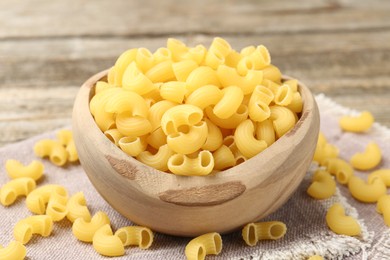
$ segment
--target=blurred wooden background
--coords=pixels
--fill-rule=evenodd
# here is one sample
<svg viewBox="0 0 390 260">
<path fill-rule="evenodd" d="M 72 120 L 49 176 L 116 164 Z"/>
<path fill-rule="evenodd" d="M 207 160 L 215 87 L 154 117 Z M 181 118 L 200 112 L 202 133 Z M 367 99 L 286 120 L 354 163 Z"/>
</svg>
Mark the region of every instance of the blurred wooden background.
<svg viewBox="0 0 390 260">
<path fill-rule="evenodd" d="M 138 1 L 102 0 L 96 1 L 76 0 L 60 1 L 38 0 L 0 0 L 0 147 L 52 129 L 70 124 L 73 101 L 79 87 L 88 77 L 112 65 L 119 54 L 128 48 L 144 46 L 154 50 L 165 44 L 168 37 L 176 37 L 191 45 L 199 43 L 208 44 L 214 36 L 223 36 L 237 49 L 250 45 L 264 44 L 270 49 L 273 61 L 284 73 L 298 78 L 307 84 L 314 93 L 324 93 L 344 105 L 360 110 L 366 109 L 373 112 L 378 122 L 390 127 L 390 0 L 378 0 L 282 0 L 278 1 L 266 0 L 227 1 L 193 0 L 178 1 L 174 0 L 155 1 L 147 0 Z"/>
</svg>

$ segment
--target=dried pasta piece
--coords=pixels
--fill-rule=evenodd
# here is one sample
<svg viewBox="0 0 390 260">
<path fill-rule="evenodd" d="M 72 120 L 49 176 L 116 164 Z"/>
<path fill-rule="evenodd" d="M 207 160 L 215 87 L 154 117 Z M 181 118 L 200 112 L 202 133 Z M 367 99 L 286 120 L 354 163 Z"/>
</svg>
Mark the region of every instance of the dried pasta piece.
<svg viewBox="0 0 390 260">
<path fill-rule="evenodd" d="M 79 192 L 75 194 L 68 200 L 67 205 L 67 216 L 66 214 L 67 219 L 71 221 L 73 223 L 76 219 L 81 218 L 87 222 L 91 221 L 91 215 L 86 204 L 85 196 L 84 196 L 83 192 Z"/>
<path fill-rule="evenodd" d="M 44 214 L 47 212 L 47 208 L 49 208 L 49 213 L 51 210 L 56 211 L 56 209 L 60 210 L 62 214 L 66 215 L 66 207 L 65 207 L 68 198 L 68 194 L 65 188 L 59 185 L 51 184 L 43 186 L 36 189 L 29 193 L 26 199 L 26 204 L 28 209 L 32 212 L 36 214 Z M 48 207 L 50 201 L 53 201 L 50 203 L 50 207 Z"/>
<path fill-rule="evenodd" d="M 33 234 L 38 234 L 44 237 L 46 237 L 50 235 L 53 229 L 53 221 L 51 217 L 47 215 L 34 215 L 18 221 L 14 228 L 14 238 L 18 241 L 23 244 L 27 244 L 31 239 Z"/>
<path fill-rule="evenodd" d="M 337 158 L 326 158 L 325 160 L 324 158 L 322 165 L 326 167 L 329 173 L 336 176 L 337 181 L 342 184 L 348 184 L 349 179 L 353 176 L 354 172 L 352 167 L 345 161 L 341 159 Z"/>
<path fill-rule="evenodd" d="M 369 170 L 374 168 L 379 165 L 380 161 L 381 163 L 382 155 L 381 150 L 377 144 L 373 142 L 370 142 L 366 147 L 365 151 L 362 153 L 357 153 L 353 155 L 350 161 L 351 165 L 355 168 L 361 170 Z"/>
<path fill-rule="evenodd" d="M 147 249 L 152 245 L 154 237 L 153 232 L 148 228 L 140 226 L 127 226 L 119 229 L 115 232 L 115 236 L 117 236 L 122 242 L 124 246 L 134 245 L 137 246 L 142 249 Z"/>
<path fill-rule="evenodd" d="M 81 241 L 87 242 L 91 242 L 93 241 L 93 237 L 97 230 L 103 226 L 107 224 L 110 225 L 110 221 L 107 215 L 103 212 L 99 211 L 92 217 L 91 221 L 86 221 L 82 218 L 77 218 L 74 222 L 72 226 L 72 232 L 77 239 Z"/>
<path fill-rule="evenodd" d="M 248 119 L 238 125 L 238 126 L 235 132 L 234 137 L 237 147 L 239 150 L 245 157 L 250 158 L 256 155 L 261 152 L 265 149 L 267 148 L 267 143 L 263 140 L 257 140 L 254 136 L 254 131 L 255 131 L 253 122 Z"/>
<path fill-rule="evenodd" d="M 307 260 L 323 260 L 324 258 L 322 256 L 318 255 L 312 255 L 314 256 L 310 256 Z"/>
<path fill-rule="evenodd" d="M 13 241 L 9 243 L 7 247 L 5 247 L 3 248 L 0 244 L 0 259 L 3 260 L 24 260 L 27 253 L 27 251 L 24 245 L 18 241 Z"/>
<path fill-rule="evenodd" d="M 173 173 L 177 175 L 197 176 L 202 175 L 207 175 L 211 173 L 213 169 L 214 165 L 214 159 L 211 153 L 207 150 L 203 150 L 194 158 L 190 158 L 189 156 L 182 154 L 175 154 L 170 157 L 168 161 L 168 169 Z"/>
<path fill-rule="evenodd" d="M 93 241 L 92 241 L 94 249 L 100 254 L 106 256 L 121 256 L 125 254 L 124 246 L 121 240 L 116 236 L 114 236 L 111 228 L 109 224 L 105 224 L 97 230 L 93 236 Z"/>
<path fill-rule="evenodd" d="M 374 117 L 371 113 L 367 111 L 363 111 L 361 114 L 356 117 L 346 116 L 341 117 L 339 121 L 340 126 L 344 131 L 355 132 L 364 132 L 370 129 L 374 121 Z"/>
<path fill-rule="evenodd" d="M 217 255 L 222 251 L 222 239 L 221 237 L 218 233 L 214 232 L 212 233 L 208 233 L 197 237 L 191 240 L 187 245 L 185 249 L 185 254 L 188 260 L 201 260 L 205 259 L 205 256 L 210 254 Z"/>
<path fill-rule="evenodd" d="M 289 109 L 285 107 L 279 106 L 271 106 L 270 109 L 271 113 L 270 118 L 273 122 L 273 124 L 277 138 L 279 138 L 282 136 L 294 127 L 296 122 L 295 114 Z"/>
<path fill-rule="evenodd" d="M 333 196 L 336 191 L 336 183 L 332 177 L 327 171 L 323 171 L 319 170 L 313 175 L 312 183 L 307 190 L 307 193 L 312 197 L 316 199 L 325 199 L 330 197 Z"/>
<path fill-rule="evenodd" d="M 376 209 L 378 213 L 382 214 L 384 219 L 385 224 L 390 227 L 390 195 L 382 195 L 378 200 Z"/>
<path fill-rule="evenodd" d="M 356 236 L 361 234 L 361 228 L 357 220 L 350 216 L 345 215 L 345 211 L 343 207 L 340 203 L 334 203 L 328 210 L 326 216 L 326 222 L 328 226 L 331 230 L 337 234 L 339 234 L 351 236 Z"/>
<path fill-rule="evenodd" d="M 367 183 L 362 179 L 359 178 L 355 176 L 352 176 L 349 181 L 348 183 L 348 187 L 351 194 L 354 198 L 362 202 L 371 203 L 377 202 L 380 197 L 386 194 L 387 190 L 386 186 L 380 177 L 372 178 L 371 182 Z"/>
<path fill-rule="evenodd" d="M 276 240 L 282 238 L 285 234 L 287 230 L 286 226 L 283 222 L 277 221 L 269 221 L 271 222 L 266 222 L 250 223 L 244 226 L 242 231 L 242 235 L 243 239 L 247 245 L 251 246 L 255 246 L 259 240 Z"/>
<path fill-rule="evenodd" d="M 58 166 L 62 166 L 67 162 L 68 158 L 68 154 L 66 150 L 62 145 L 60 142 L 53 140 L 45 139 L 37 142 L 34 146 L 34 152 L 37 156 L 42 158 L 47 157 L 49 157 L 51 162 L 56 165 Z"/>
<path fill-rule="evenodd" d="M 31 178 L 23 177 L 25 178 L 18 178 L 10 181 L 1 187 L 0 192 L 0 201 L 2 205 L 7 206 L 8 206 L 14 203 L 19 196 L 27 196 L 34 188 L 35 190 L 36 185 L 35 181 Z"/>
<path fill-rule="evenodd" d="M 39 180 L 43 175 L 44 171 L 44 165 L 39 161 L 33 160 L 29 165 L 25 166 L 20 162 L 16 160 L 7 160 L 6 163 L 5 167 L 7 174 L 11 179 L 22 178 L 26 177 L 31 178 L 35 181 Z"/>
<path fill-rule="evenodd" d="M 377 170 L 369 174 L 368 179 L 368 183 L 371 183 L 373 179 L 373 178 L 380 177 L 384 183 L 387 187 L 390 187 L 390 169 L 379 169 L 381 170 Z"/>
</svg>

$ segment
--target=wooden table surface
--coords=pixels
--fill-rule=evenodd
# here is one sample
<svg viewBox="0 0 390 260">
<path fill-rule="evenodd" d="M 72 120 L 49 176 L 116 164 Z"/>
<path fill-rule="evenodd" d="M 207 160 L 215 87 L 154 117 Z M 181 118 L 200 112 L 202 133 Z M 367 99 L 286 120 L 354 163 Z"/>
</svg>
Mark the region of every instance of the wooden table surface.
<svg viewBox="0 0 390 260">
<path fill-rule="evenodd" d="M 165 44 L 168 37 L 176 37 L 191 45 L 199 43 L 208 44 L 214 36 L 223 36 L 237 49 L 250 45 L 265 44 L 271 52 L 273 63 L 280 67 L 284 73 L 298 78 L 307 84 L 314 93 L 323 93 L 344 105 L 355 109 L 371 111 L 379 122 L 390 128 L 390 0 L 327 0 L 288 0 L 274 1 L 270 0 L 224 1 L 192 0 L 178 1 L 174 0 L 154 1 L 149 0 L 137 1 L 104 0 L 94 1 L 76 0 L 60 1 L 38 0 L 0 0 L 0 147 L 52 129 L 70 124 L 73 101 L 80 85 L 93 74 L 111 66 L 119 54 L 128 48 L 144 46 L 153 50 Z"/>
</svg>

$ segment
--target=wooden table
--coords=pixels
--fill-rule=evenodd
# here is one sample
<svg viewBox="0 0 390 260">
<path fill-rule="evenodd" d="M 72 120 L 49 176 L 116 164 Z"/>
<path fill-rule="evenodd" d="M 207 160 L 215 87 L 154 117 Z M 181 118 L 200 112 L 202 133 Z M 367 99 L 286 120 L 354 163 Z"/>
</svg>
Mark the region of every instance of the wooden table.
<svg viewBox="0 0 390 260">
<path fill-rule="evenodd" d="M 129 48 L 143 46 L 154 49 L 165 44 L 167 37 L 176 37 L 191 45 L 199 43 L 209 44 L 214 36 L 223 36 L 237 49 L 250 45 L 264 44 L 271 50 L 273 63 L 280 67 L 284 73 L 300 79 L 308 85 L 314 93 L 324 93 L 343 105 L 360 110 L 371 110 L 379 123 L 390 126 L 390 1 L 384 0 L 340 0 L 258 1 L 254 0 L 240 1 L 175 0 L 155 1 L 148 0 L 138 1 L 86 1 L 76 0 L 60 1 L 38 0 L 31 1 L 15 0 L 0 0 L 0 146 L 20 140 L 52 129 L 70 124 L 73 101 L 79 87 L 88 77 L 112 65 L 119 54 Z"/>
</svg>

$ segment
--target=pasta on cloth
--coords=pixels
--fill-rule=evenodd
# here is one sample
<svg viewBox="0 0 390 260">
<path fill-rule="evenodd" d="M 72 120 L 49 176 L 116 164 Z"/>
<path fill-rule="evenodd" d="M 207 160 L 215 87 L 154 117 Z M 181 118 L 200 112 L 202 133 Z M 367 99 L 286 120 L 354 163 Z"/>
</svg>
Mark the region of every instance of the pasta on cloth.
<svg viewBox="0 0 390 260">
<path fill-rule="evenodd" d="M 311 178 L 317 167 L 313 164 L 299 188 L 285 205 L 262 221 L 281 221 L 287 225 L 287 233 L 282 239 L 274 241 L 259 241 L 256 246 L 250 247 L 246 245 L 241 236 L 241 230 L 227 235 L 222 235 L 223 249 L 219 256 L 208 256 L 207 259 L 305 259 L 315 254 L 326 256 L 333 259 L 381 259 L 385 256 L 390 257 L 390 251 L 387 246 L 390 242 L 390 230 L 384 223 L 383 216 L 376 211 L 376 204 L 362 204 L 351 197 L 347 187 L 339 184 L 334 196 L 324 200 L 316 200 L 310 197 L 306 192 L 311 183 Z M 382 153 L 381 168 L 390 168 L 390 130 L 376 123 L 368 133 L 364 134 L 348 133 L 341 130 L 338 124 L 339 117 L 343 115 L 355 115 L 359 113 L 342 107 L 320 94 L 316 99 L 320 108 L 321 120 L 321 130 L 325 135 L 328 142 L 340 148 L 340 157 L 347 161 L 358 151 L 363 151 L 369 142 L 374 141 L 380 146 Z M 45 178 L 39 182 L 39 186 L 50 184 L 60 185 L 67 189 L 70 197 L 82 190 L 92 216 L 99 211 L 106 212 L 111 222 L 114 231 L 121 227 L 135 225 L 114 210 L 104 201 L 93 187 L 80 165 L 76 164 L 69 164 L 65 167 L 57 167 L 46 160 L 42 160 L 45 167 Z M 96 252 L 91 245 L 80 241 L 72 234 L 72 223 L 65 217 L 62 221 L 54 223 L 51 235 L 47 237 L 34 236 L 26 246 L 28 259 L 107 259 Z M 114 259 L 183 259 L 186 246 L 191 239 L 170 236 L 156 233 L 153 244 L 148 250 L 143 250 L 137 247 L 125 247 L 126 255 Z M 31 138 L 25 141 L 0 148 L 0 186 L 10 181 L 5 170 L 5 163 L 7 159 L 17 159 L 25 165 L 33 160 L 41 160 L 34 155 L 33 148 L 35 143 L 40 139 L 55 138 L 55 131 Z M 347 214 L 357 219 L 361 227 L 361 236 L 353 237 L 337 235 L 328 229 L 325 219 L 327 209 L 335 203 L 341 203 L 345 209 Z M 0 206 L 0 228 L 1 232 L 0 245 L 8 245 L 13 239 L 13 228 L 17 222 L 32 215 L 25 203 L 25 198 L 21 197 L 16 200 L 14 204 L 7 207 Z M 367 178 L 368 173 L 355 171 L 355 175 L 361 178 Z"/>
</svg>

